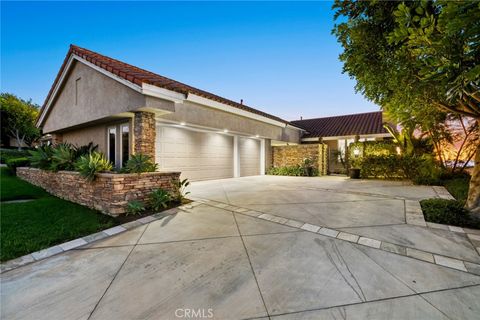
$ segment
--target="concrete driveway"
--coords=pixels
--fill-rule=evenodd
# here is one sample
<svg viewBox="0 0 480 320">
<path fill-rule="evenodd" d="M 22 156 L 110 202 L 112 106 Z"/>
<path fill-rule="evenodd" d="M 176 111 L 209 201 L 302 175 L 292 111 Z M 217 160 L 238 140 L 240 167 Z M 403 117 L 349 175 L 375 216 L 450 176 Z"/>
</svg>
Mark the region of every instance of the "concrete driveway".
<svg viewBox="0 0 480 320">
<path fill-rule="evenodd" d="M 354 181 L 339 177 L 306 178 L 264 176 L 193 183 L 191 197 L 197 201 L 173 215 L 87 246 L 9 271 L 1 275 L 2 319 L 328 319 L 475 319 L 480 313 L 480 257 L 476 249 L 480 236 L 478 230 L 451 230 L 444 226 L 428 225 L 420 220 L 418 213 L 418 199 L 443 196 L 442 190 L 430 187 L 410 186 L 400 182 Z"/>
</svg>

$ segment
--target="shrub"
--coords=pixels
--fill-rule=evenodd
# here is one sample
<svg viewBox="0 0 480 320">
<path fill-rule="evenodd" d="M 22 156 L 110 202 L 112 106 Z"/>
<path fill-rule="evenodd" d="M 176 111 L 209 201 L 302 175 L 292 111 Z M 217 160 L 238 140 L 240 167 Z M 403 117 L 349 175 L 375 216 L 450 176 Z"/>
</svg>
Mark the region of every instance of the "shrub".
<svg viewBox="0 0 480 320">
<path fill-rule="evenodd" d="M 61 143 L 52 148 L 52 153 L 51 160 L 50 169 L 54 171 L 65 170 L 74 170 L 75 166 L 74 165 L 77 159 L 76 154 L 76 149 L 73 145 L 66 143 Z"/>
<path fill-rule="evenodd" d="M 391 154 L 389 155 L 367 156 L 355 160 L 353 165 L 361 169 L 361 177 L 366 178 L 405 179 L 410 179 L 416 184 L 425 184 L 429 185 L 434 184 L 441 184 L 441 170 L 431 155 L 425 155 L 419 156 L 415 155 L 411 156 Z"/>
<path fill-rule="evenodd" d="M 128 201 L 126 215 L 140 215 L 146 209 L 144 204 L 143 203 L 143 202 L 137 200 L 133 200 L 129 202 Z"/>
<path fill-rule="evenodd" d="M 295 176 L 318 176 L 318 168 L 313 167 L 314 161 L 306 157 L 301 164 L 293 166 L 276 167 L 272 167 L 267 170 L 267 174 L 272 175 Z"/>
<path fill-rule="evenodd" d="M 158 164 L 154 163 L 150 157 L 146 155 L 142 154 L 135 154 L 134 156 L 133 154 L 122 169 L 122 172 L 129 173 L 155 172 L 158 168 Z"/>
<path fill-rule="evenodd" d="M 270 168 L 267 172 L 267 174 L 273 175 L 294 176 L 302 176 L 304 173 L 302 166 L 298 165 L 297 166 L 293 166 L 275 167 Z"/>
<path fill-rule="evenodd" d="M 186 191 L 186 189 L 189 185 L 191 183 L 187 180 L 189 179 L 183 179 L 185 180 L 173 181 L 172 184 L 174 189 L 173 191 L 173 195 L 172 197 L 174 202 L 182 203 L 185 198 L 190 192 Z"/>
<path fill-rule="evenodd" d="M 16 174 L 16 168 L 18 167 L 29 166 L 30 161 L 29 160 L 29 159 L 25 157 L 20 157 L 22 158 L 11 158 L 7 160 L 7 166 L 12 172 L 12 173 Z"/>
<path fill-rule="evenodd" d="M 98 144 L 96 145 L 93 144 L 93 142 L 88 143 L 90 144 L 79 146 L 80 147 L 75 147 L 75 158 L 77 159 L 81 157 L 82 156 L 87 155 L 91 153 L 96 152 L 98 149 Z"/>
<path fill-rule="evenodd" d="M 437 223 L 453 225 L 460 226 L 470 226 L 476 222 L 470 217 L 469 212 L 464 208 L 462 203 L 456 200 L 436 199 L 427 199 L 420 201 L 421 205 L 426 221 Z"/>
<path fill-rule="evenodd" d="M 112 170 L 112 165 L 101 153 L 95 152 L 90 153 L 90 154 L 82 156 L 76 161 L 75 166 L 76 170 L 78 170 L 82 176 L 91 181 L 95 180 L 95 175 L 100 172 Z"/>
<path fill-rule="evenodd" d="M 52 157 L 53 151 L 53 147 L 50 145 L 45 145 L 39 147 L 34 150 L 29 150 L 30 156 L 30 164 L 34 167 L 42 169 L 47 170 L 51 169 Z"/>
<path fill-rule="evenodd" d="M 168 204 L 171 200 L 171 195 L 165 190 L 160 188 L 155 190 L 149 195 L 150 206 L 157 211 L 168 207 Z"/>
<path fill-rule="evenodd" d="M 0 149 L 0 163 L 5 164 L 7 163 L 7 160 L 17 158 L 27 157 L 30 155 L 29 154 L 28 150 L 8 149 L 2 149 L 4 148 Z"/>
</svg>

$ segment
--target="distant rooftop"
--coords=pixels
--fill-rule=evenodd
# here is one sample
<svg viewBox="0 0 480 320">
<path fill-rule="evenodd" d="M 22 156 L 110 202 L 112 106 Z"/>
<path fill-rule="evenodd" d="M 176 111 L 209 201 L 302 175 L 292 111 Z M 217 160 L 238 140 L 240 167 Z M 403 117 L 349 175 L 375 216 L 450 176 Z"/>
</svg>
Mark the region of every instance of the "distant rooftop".
<svg viewBox="0 0 480 320">
<path fill-rule="evenodd" d="M 359 135 L 380 134 L 385 134 L 389 132 L 383 126 L 384 123 L 381 110 L 377 112 L 372 112 L 346 115 L 309 119 L 291 121 L 292 124 L 309 132 L 303 138 L 316 137 L 324 137 L 347 136 Z"/>
</svg>

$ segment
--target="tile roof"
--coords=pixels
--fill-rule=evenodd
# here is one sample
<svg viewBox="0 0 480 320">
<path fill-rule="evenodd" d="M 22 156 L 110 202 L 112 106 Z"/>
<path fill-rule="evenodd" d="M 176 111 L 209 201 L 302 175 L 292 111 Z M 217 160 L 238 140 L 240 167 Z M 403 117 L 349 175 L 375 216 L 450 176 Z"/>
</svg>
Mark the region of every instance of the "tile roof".
<svg viewBox="0 0 480 320">
<path fill-rule="evenodd" d="M 99 67 L 113 74 L 141 87 L 143 83 L 152 85 L 187 95 L 186 94 L 190 93 L 219 102 L 262 116 L 287 124 L 289 122 L 280 118 L 242 104 L 190 86 L 137 67 L 83 48 L 70 44 L 70 48 L 53 84 L 47 96 L 41 111 L 43 111 L 50 97 L 53 93 L 55 87 L 60 78 L 63 71 L 66 66 L 71 54 L 74 54 Z"/>
<path fill-rule="evenodd" d="M 346 136 L 358 135 L 377 134 L 383 134 L 388 132 L 383 125 L 384 124 L 381 111 L 377 112 L 373 112 L 347 115 L 310 119 L 291 121 L 292 124 L 308 131 L 308 134 L 304 135 L 303 138 L 314 137 L 323 137 Z"/>
</svg>

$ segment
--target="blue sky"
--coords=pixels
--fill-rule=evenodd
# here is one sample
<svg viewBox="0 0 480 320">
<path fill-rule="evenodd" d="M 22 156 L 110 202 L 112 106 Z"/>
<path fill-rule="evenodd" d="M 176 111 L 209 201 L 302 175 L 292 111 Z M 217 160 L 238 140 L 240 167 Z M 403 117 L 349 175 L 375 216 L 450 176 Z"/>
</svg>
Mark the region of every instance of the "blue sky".
<svg viewBox="0 0 480 320">
<path fill-rule="evenodd" d="M 245 104 L 289 120 L 361 112 L 378 110 L 378 107 L 354 92 L 354 81 L 341 73 L 342 65 L 338 59 L 341 48 L 332 34 L 333 16 L 330 2 L 312 2 L 300 3 L 272 2 L 254 3 L 218 2 L 214 3 L 132 2 L 1 2 L 1 91 L 14 93 L 25 99 L 31 98 L 35 103 L 42 104 L 71 43 L 78 45 L 236 101 L 243 99 Z"/>
</svg>

